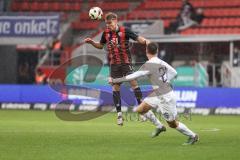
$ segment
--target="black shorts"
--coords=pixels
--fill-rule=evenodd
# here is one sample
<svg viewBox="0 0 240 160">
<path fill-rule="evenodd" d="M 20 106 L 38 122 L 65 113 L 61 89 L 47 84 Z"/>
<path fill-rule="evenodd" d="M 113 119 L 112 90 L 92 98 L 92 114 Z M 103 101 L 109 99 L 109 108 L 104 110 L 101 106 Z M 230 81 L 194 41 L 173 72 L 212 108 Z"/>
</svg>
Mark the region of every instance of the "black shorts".
<svg viewBox="0 0 240 160">
<path fill-rule="evenodd" d="M 112 64 L 114 65 L 110 65 L 110 76 L 113 78 L 120 78 L 130 74 L 133 73 L 133 68 L 132 64 Z"/>
</svg>

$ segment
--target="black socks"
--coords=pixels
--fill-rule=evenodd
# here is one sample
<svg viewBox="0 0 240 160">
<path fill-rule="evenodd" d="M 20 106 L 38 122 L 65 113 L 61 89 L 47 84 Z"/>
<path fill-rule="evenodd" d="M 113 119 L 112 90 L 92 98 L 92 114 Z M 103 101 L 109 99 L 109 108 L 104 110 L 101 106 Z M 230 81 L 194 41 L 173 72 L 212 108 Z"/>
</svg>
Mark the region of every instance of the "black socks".
<svg viewBox="0 0 240 160">
<path fill-rule="evenodd" d="M 120 91 L 113 91 L 113 101 L 116 108 L 117 112 L 121 112 L 121 102 Z"/>
<path fill-rule="evenodd" d="M 138 87 L 134 89 L 134 93 L 138 103 L 139 105 L 142 101 L 142 93 L 140 87 Z"/>
</svg>

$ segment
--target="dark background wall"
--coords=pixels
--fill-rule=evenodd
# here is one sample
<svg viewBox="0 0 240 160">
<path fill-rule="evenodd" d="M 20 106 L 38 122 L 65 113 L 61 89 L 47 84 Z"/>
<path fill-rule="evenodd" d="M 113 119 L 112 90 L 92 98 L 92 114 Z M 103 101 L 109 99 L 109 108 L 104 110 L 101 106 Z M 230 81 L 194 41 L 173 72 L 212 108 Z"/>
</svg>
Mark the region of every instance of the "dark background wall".
<svg viewBox="0 0 240 160">
<path fill-rule="evenodd" d="M 16 51 L 16 47 L 14 46 L 1 46 L 0 44 L 0 84 L 8 84 L 17 83 L 17 65 L 18 55 Z"/>
</svg>

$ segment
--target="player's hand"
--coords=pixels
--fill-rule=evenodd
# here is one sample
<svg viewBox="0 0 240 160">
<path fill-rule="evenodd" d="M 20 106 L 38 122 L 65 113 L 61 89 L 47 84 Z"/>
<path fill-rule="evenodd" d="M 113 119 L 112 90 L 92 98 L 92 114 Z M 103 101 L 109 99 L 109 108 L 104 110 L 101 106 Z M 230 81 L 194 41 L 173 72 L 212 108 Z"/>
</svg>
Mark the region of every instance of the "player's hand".
<svg viewBox="0 0 240 160">
<path fill-rule="evenodd" d="M 91 38 L 88 38 L 84 39 L 85 44 L 86 43 L 88 43 L 92 44 L 94 42 Z"/>
<path fill-rule="evenodd" d="M 150 40 L 146 39 L 146 47 L 151 41 Z"/>
<path fill-rule="evenodd" d="M 111 85 L 113 85 L 113 81 L 112 77 L 109 77 L 108 79 L 108 83 Z"/>
</svg>

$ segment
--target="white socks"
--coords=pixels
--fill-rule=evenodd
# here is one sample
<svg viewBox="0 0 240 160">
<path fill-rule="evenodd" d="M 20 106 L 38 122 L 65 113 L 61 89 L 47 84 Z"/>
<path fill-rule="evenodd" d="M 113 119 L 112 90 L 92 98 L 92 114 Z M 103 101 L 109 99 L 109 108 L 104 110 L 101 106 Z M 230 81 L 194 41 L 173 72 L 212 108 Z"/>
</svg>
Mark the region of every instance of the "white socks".
<svg viewBox="0 0 240 160">
<path fill-rule="evenodd" d="M 140 116 L 141 121 L 146 121 L 147 119 L 145 116 L 140 114 L 139 116 Z"/>
<path fill-rule="evenodd" d="M 148 112 L 143 115 L 148 119 L 158 128 L 162 128 L 163 126 L 160 121 L 159 121 L 151 110 L 148 111 Z"/>
<path fill-rule="evenodd" d="M 122 117 L 122 112 L 119 112 L 117 113 L 118 117 Z"/>
<path fill-rule="evenodd" d="M 179 124 L 177 128 L 175 129 L 177 130 L 183 134 L 190 137 L 194 137 L 196 134 L 189 129 L 186 125 L 180 122 L 178 122 Z"/>
</svg>

